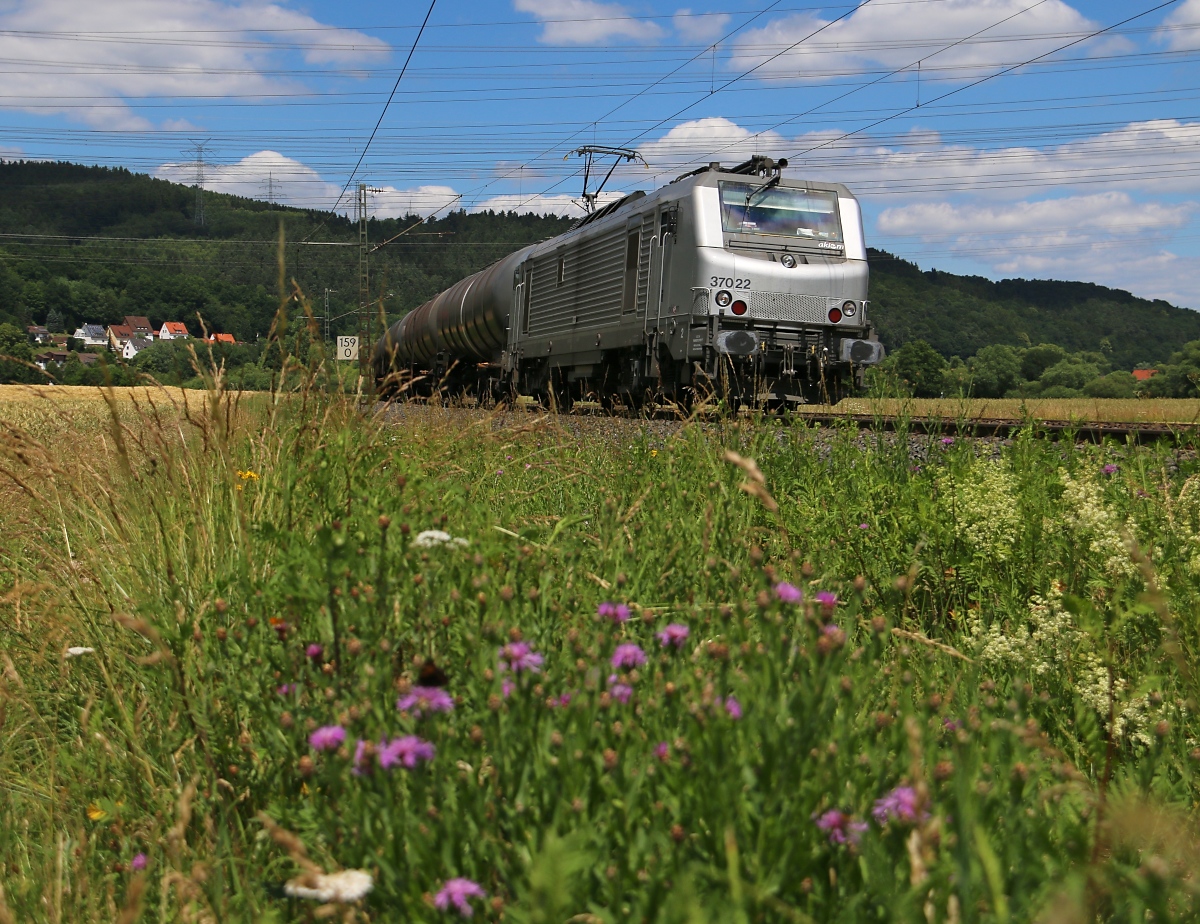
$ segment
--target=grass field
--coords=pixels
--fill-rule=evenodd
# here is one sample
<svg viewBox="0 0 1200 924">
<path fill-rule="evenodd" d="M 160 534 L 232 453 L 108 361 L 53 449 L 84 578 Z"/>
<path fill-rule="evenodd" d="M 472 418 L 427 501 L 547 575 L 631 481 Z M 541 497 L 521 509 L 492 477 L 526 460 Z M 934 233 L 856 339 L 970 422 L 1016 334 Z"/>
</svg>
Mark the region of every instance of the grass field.
<svg viewBox="0 0 1200 924">
<path fill-rule="evenodd" d="M 1200 911 L 1200 679 L 1200 481 L 1197 461 L 1168 447 L 1078 446 L 1018 437 L 1010 446 L 933 438 L 877 440 L 770 419 L 714 420 L 667 429 L 578 427 L 541 414 L 362 416 L 352 400 L 300 390 L 285 401 L 204 393 L 162 402 L 151 392 L 106 400 L 53 388 L 54 399 L 0 397 L 0 921 L 441 921 L 464 917 L 515 922 L 1104 921 L 1194 920 Z"/>
<path fill-rule="evenodd" d="M 1200 423 L 1200 399 L 1089 399 L 895 399 L 853 398 L 844 400 L 833 408 L 820 408 L 844 413 L 892 415 L 900 414 L 912 417 L 944 417 L 952 419 L 1016 419 L 1092 422 L 1123 422 L 1170 423 L 1189 425 Z"/>
</svg>

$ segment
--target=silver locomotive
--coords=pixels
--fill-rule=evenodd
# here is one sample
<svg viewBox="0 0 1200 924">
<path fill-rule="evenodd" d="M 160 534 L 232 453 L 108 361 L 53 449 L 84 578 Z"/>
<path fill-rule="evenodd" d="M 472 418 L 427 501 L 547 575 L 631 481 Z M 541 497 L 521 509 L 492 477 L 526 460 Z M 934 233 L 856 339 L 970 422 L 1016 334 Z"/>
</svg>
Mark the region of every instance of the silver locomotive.
<svg viewBox="0 0 1200 924">
<path fill-rule="evenodd" d="M 866 367 L 882 360 L 883 350 L 868 319 L 868 270 L 859 203 L 843 185 L 783 179 L 780 163 L 759 156 L 731 169 L 714 164 L 683 176 L 650 195 L 637 191 L 592 212 L 562 235 L 522 249 L 449 288 L 393 324 L 377 345 L 372 358 L 380 393 L 394 392 L 401 381 L 415 378 L 434 388 L 480 394 L 556 396 L 561 405 L 583 398 L 639 406 L 653 399 L 681 401 L 717 394 L 733 403 L 790 404 L 837 401 L 848 392 Z"/>
</svg>

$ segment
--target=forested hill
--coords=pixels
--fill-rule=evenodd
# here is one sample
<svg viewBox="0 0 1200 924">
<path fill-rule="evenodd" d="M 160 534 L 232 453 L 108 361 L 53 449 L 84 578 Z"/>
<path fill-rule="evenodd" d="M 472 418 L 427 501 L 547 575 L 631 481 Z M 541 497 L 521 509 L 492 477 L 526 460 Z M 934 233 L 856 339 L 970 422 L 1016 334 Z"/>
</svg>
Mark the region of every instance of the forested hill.
<svg viewBox="0 0 1200 924">
<path fill-rule="evenodd" d="M 1114 367 L 1130 369 L 1138 364 L 1164 361 L 1187 341 L 1200 339 L 1200 312 L 1091 283 L 1039 280 L 1009 279 L 996 282 L 981 277 L 956 275 L 932 269 L 922 272 L 916 265 L 882 251 L 870 250 L 872 314 L 879 326 L 881 338 L 891 350 L 913 340 L 924 340 L 946 356 L 968 357 L 987 345 L 1000 343 L 1019 347 L 1052 342 L 1072 352 L 1093 351 L 1108 354 Z"/>
<path fill-rule="evenodd" d="M 242 341 L 265 334 L 278 304 L 278 238 L 282 225 L 287 273 L 323 313 L 325 290 L 330 289 L 330 315 L 351 311 L 357 302 L 357 252 L 353 246 L 305 246 L 304 239 L 350 245 L 357 241 L 357 228 L 348 218 L 272 205 L 266 202 L 205 192 L 205 225 L 194 222 L 195 190 L 124 170 L 55 163 L 0 163 L 0 316 L 0 321 L 22 325 L 60 320 L 69 332 L 82 321 L 113 322 L 128 314 L 148 316 L 153 323 L 182 319 L 195 328 L 198 313 L 210 329 L 234 333 Z M 1165 360 L 1187 341 L 1200 339 L 1200 313 L 1088 283 L 1011 280 L 999 282 L 927 270 L 885 253 L 871 251 L 871 300 L 882 338 L 890 349 L 921 338 L 947 356 L 969 356 L 987 344 L 1057 343 L 1068 350 L 1106 351 L 1117 369 Z M 386 297 L 387 312 L 395 318 L 462 277 L 525 244 L 554 236 L 570 225 L 567 219 L 509 213 L 455 214 L 426 223 L 371 256 L 372 292 Z M 412 225 L 415 217 L 370 221 L 370 241 L 384 241 Z M 351 327 L 349 318 L 333 327 Z"/>
</svg>

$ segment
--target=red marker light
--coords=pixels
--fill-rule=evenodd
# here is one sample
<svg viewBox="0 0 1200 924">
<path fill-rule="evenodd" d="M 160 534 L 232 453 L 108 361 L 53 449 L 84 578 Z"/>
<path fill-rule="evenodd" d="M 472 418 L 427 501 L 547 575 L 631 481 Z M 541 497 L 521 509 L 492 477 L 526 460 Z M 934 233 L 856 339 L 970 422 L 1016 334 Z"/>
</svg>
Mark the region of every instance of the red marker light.
<svg viewBox="0 0 1200 924">
<path fill-rule="evenodd" d="M 828 317 L 830 322 L 836 324 L 842 319 L 842 311 L 838 308 L 835 307 L 828 312 Z"/>
<path fill-rule="evenodd" d="M 737 300 L 732 303 L 731 310 L 733 314 L 740 316 L 745 314 L 747 310 L 747 303 L 741 300 Z"/>
</svg>

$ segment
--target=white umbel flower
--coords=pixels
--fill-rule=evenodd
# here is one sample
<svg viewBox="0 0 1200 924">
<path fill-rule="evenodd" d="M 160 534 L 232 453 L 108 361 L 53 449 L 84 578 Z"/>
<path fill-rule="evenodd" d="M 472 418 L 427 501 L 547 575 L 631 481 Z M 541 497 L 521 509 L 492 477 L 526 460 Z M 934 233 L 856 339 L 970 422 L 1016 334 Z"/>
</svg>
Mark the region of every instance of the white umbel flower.
<svg viewBox="0 0 1200 924">
<path fill-rule="evenodd" d="M 284 886 L 285 893 L 291 897 L 309 899 L 327 903 L 339 903 L 346 904 L 356 902 L 368 894 L 374 885 L 370 874 L 361 870 L 344 870 L 334 873 L 305 875 L 289 881 Z"/>
<path fill-rule="evenodd" d="M 94 653 L 95 649 L 91 647 L 86 647 L 74 646 L 66 649 L 63 656 L 64 660 L 82 656 L 86 654 Z"/>
<path fill-rule="evenodd" d="M 421 548 L 431 548 L 444 545 L 454 545 L 465 546 L 469 544 L 467 539 L 452 536 L 448 533 L 440 530 L 427 530 L 419 533 L 413 540 L 412 545 Z"/>
</svg>

